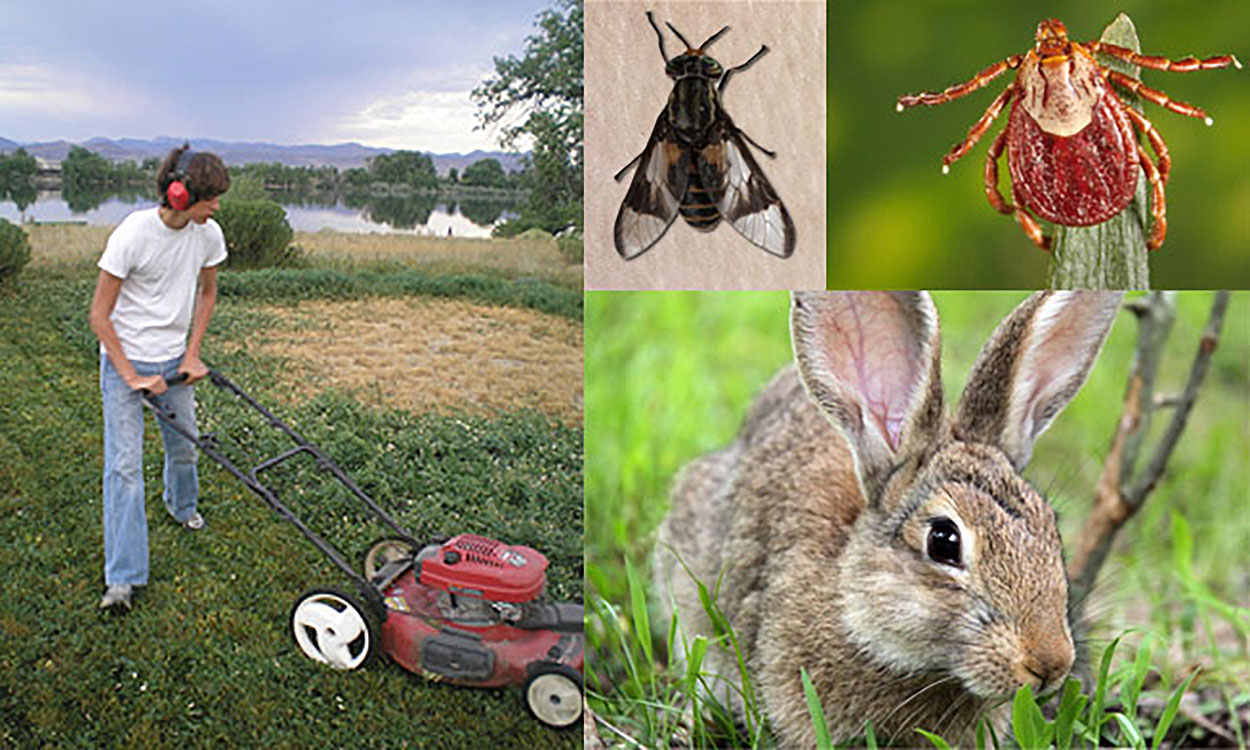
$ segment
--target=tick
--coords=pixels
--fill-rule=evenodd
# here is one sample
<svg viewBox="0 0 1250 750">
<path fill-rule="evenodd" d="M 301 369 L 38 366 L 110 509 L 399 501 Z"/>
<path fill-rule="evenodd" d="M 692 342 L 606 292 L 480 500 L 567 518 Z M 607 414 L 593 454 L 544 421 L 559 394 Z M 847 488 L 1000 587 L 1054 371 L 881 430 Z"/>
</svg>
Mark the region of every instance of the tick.
<svg viewBox="0 0 1250 750">
<path fill-rule="evenodd" d="M 939 91 L 899 97 L 896 109 L 943 104 L 981 89 L 1010 69 L 1018 71 L 1014 80 L 990 105 L 964 138 L 943 157 L 943 172 L 970 151 L 1008 104 L 1012 105 L 1007 124 L 990 146 L 985 169 L 985 192 L 992 207 L 1001 213 L 1014 215 L 1031 241 L 1046 251 L 1052 243 L 1033 214 L 1056 225 L 1087 226 L 1105 222 L 1125 208 L 1136 194 L 1139 166 L 1145 171 L 1151 187 L 1151 230 L 1146 246 L 1152 250 L 1162 245 L 1166 232 L 1165 187 L 1172 162 L 1164 140 L 1145 117 L 1123 103 L 1111 83 L 1176 113 L 1213 122 L 1202 109 L 1180 102 L 1132 77 L 1099 64 L 1094 55 L 1099 52 L 1139 67 L 1180 73 L 1242 65 L 1233 55 L 1176 60 L 1139 54 L 1129 49 L 1099 41 L 1083 43 L 1070 41 L 1063 22 L 1049 18 L 1038 25 L 1033 49 L 989 66 L 967 82 Z M 1006 148 L 1014 205 L 1003 198 L 998 187 L 998 159 Z M 1152 162 L 1137 139 L 1137 130 L 1147 136 L 1158 162 Z"/>
</svg>

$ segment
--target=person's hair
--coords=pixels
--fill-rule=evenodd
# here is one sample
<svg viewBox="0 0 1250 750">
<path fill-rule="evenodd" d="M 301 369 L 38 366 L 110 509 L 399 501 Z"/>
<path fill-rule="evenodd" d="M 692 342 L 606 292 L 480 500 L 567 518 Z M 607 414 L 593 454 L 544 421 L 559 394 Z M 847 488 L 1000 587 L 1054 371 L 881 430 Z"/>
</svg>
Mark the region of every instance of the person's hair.
<svg viewBox="0 0 1250 750">
<path fill-rule="evenodd" d="M 229 189 L 230 181 L 228 170 L 220 158 L 214 153 L 197 151 L 192 153 L 186 168 L 185 182 L 195 201 L 206 200 L 222 195 Z M 170 151 L 159 168 L 157 174 L 157 185 L 162 206 L 169 207 L 167 189 L 177 176 L 176 169 L 180 158 L 184 152 L 191 150 L 189 144 L 184 142 L 183 146 Z"/>
</svg>

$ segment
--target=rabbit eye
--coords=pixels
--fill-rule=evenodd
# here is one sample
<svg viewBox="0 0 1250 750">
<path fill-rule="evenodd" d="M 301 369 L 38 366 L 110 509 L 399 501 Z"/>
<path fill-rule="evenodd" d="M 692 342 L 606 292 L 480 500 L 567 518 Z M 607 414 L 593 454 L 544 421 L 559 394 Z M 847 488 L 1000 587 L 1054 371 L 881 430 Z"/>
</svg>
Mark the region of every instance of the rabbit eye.
<svg viewBox="0 0 1250 750">
<path fill-rule="evenodd" d="M 932 520 L 927 541 L 927 551 L 930 558 L 935 562 L 956 567 L 962 567 L 961 561 L 960 537 L 958 528 L 954 522 L 947 518 L 943 517 Z"/>
</svg>

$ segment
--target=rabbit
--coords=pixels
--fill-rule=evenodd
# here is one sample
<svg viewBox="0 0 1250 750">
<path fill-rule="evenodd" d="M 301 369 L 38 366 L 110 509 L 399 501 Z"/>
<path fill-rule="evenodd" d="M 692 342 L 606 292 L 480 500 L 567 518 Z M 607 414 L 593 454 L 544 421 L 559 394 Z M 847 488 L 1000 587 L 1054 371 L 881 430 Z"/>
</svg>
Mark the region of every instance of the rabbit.
<svg viewBox="0 0 1250 750">
<path fill-rule="evenodd" d="M 756 694 L 780 747 L 812 748 L 816 738 L 801 682 L 800 667 L 807 669 L 823 705 L 832 738 L 839 743 L 860 734 L 870 720 L 877 736 L 919 741 L 915 728 L 938 732 L 953 743 L 968 742 L 981 716 L 1001 722 L 1008 698 L 1023 684 L 1040 694 L 1062 685 L 1076 658 L 1061 543 L 1052 506 L 1020 476 L 1038 436 L 1082 387 L 1107 335 L 1123 295 L 1111 292 L 1042 292 L 1030 296 L 999 324 L 977 358 L 952 419 L 945 414 L 940 380 L 938 314 L 926 292 L 795 292 L 791 300 L 791 334 L 795 363 L 777 374 L 749 410 L 734 442 L 687 465 L 675 480 L 670 510 L 659 529 L 653 564 L 653 589 L 664 625 L 676 610 L 683 639 L 715 636 L 693 578 L 704 582 L 735 632 Z M 720 700 L 744 716 L 735 651 L 724 644 L 709 648 L 702 666 Z"/>
</svg>

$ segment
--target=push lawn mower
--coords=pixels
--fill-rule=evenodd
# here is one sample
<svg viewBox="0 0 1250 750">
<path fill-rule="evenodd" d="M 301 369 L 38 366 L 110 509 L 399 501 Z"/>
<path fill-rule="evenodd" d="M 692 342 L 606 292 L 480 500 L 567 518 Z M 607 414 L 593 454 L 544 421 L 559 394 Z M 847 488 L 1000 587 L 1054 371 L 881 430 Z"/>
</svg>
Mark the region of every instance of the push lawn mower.
<svg viewBox="0 0 1250 750">
<path fill-rule="evenodd" d="M 212 433 L 197 435 L 145 393 L 145 401 L 159 419 L 196 444 L 200 450 L 245 484 L 282 518 L 292 524 L 351 580 L 355 593 L 333 588 L 314 588 L 298 598 L 291 612 L 291 629 L 296 644 L 307 657 L 341 670 L 359 669 L 383 651 L 404 668 L 433 680 L 474 687 L 523 685 L 525 704 L 536 719 L 552 727 L 569 727 L 582 716 L 583 606 L 577 603 L 553 603 L 545 598 L 547 558 L 536 550 L 470 534 L 434 538 L 422 544 L 362 491 L 334 462 L 222 374 L 210 370 L 208 381 L 245 403 L 293 441 L 294 447 L 243 472 L 221 453 L 218 438 Z M 366 509 L 398 535 L 373 542 L 358 573 L 332 545 L 303 523 L 259 477 L 265 472 L 299 455 L 311 457 L 319 470 L 337 479 Z M 186 378 L 181 375 L 168 382 L 175 386 Z"/>
</svg>

